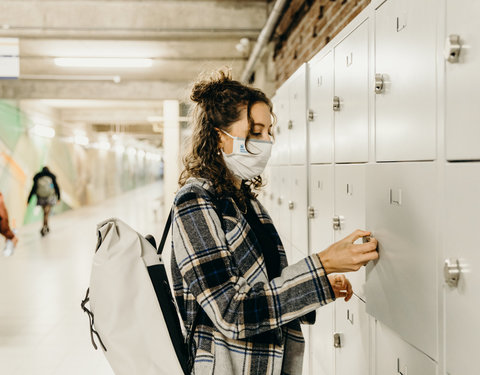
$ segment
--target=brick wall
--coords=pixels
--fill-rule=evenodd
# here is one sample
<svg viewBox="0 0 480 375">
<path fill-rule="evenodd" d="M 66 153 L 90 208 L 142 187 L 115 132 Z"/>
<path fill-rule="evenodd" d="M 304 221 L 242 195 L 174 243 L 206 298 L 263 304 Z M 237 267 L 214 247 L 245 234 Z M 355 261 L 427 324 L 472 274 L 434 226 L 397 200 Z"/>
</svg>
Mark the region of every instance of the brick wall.
<svg viewBox="0 0 480 375">
<path fill-rule="evenodd" d="M 370 0 L 291 0 L 290 4 L 278 25 L 275 31 L 275 35 L 272 41 L 274 45 L 273 52 L 270 57 L 275 68 L 275 87 L 277 88 L 304 63 L 308 61 L 318 52 L 370 3 Z"/>
</svg>

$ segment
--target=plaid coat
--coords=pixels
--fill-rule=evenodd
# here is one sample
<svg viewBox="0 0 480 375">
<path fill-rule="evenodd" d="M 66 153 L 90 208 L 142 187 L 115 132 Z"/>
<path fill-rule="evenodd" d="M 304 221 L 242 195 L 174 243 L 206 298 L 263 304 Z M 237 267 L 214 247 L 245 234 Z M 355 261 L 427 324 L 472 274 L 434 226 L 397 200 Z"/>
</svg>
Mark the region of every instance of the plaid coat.
<svg viewBox="0 0 480 375">
<path fill-rule="evenodd" d="M 288 266 L 283 246 L 268 214 L 258 200 L 252 200 L 252 205 L 265 229 L 273 238 L 280 254 L 282 274 L 269 282 L 265 264 L 255 236 L 233 199 L 212 201 L 213 189 L 207 180 L 191 179 L 178 192 L 174 202 L 172 236 L 172 273 L 174 293 L 186 328 L 189 333 L 196 315 L 202 314 L 194 335 L 196 350 L 193 374 L 198 375 L 298 375 L 302 373 L 304 341 L 299 322 L 313 324 L 315 316 L 309 313 L 335 299 L 334 294 L 319 258 L 315 255 L 309 256 L 295 264 Z"/>
</svg>

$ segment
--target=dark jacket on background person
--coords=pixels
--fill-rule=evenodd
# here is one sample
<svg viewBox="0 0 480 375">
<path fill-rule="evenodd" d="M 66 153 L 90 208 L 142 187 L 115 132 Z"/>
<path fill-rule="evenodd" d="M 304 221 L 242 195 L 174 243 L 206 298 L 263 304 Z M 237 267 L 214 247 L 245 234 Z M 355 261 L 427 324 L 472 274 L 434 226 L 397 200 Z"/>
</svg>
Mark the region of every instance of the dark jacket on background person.
<svg viewBox="0 0 480 375">
<path fill-rule="evenodd" d="M 56 177 L 53 173 L 52 174 L 48 168 L 49 167 L 44 167 L 41 172 L 37 173 L 34 177 L 33 180 L 34 182 L 30 193 L 27 200 L 27 204 L 30 201 L 34 194 L 36 194 L 37 188 L 37 184 L 39 179 L 44 176 L 48 176 L 52 179 L 56 195 L 58 200 L 60 200 L 60 190 L 56 181 Z"/>
<path fill-rule="evenodd" d="M 0 233 L 8 239 L 12 239 L 16 236 L 15 235 L 9 226 L 8 214 L 4 201 L 2 193 L 0 191 Z"/>
</svg>

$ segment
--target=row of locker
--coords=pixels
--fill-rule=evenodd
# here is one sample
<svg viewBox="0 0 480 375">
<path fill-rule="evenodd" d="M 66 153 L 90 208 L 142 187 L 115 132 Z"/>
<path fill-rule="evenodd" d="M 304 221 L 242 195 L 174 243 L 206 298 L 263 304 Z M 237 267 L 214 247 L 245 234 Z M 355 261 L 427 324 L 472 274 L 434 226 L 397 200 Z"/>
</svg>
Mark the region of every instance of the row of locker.
<svg viewBox="0 0 480 375">
<path fill-rule="evenodd" d="M 349 309 L 363 320 L 370 319 L 385 330 L 389 327 L 397 338 L 396 350 L 388 355 L 402 359 L 403 350 L 410 353 L 426 366 L 446 360 L 450 375 L 475 374 L 470 358 L 474 358 L 477 345 L 476 336 L 480 329 L 475 313 L 480 307 L 480 298 L 475 288 L 480 282 L 480 253 L 474 236 L 478 231 L 478 213 L 480 209 L 480 162 L 464 163 L 415 162 L 411 163 L 349 164 L 297 166 L 270 166 L 266 173 L 269 188 L 262 193 L 261 198 L 276 225 L 285 247 L 290 264 L 308 255 L 320 251 L 358 229 L 368 228 L 379 241 L 380 261 L 370 263 L 355 273 L 346 274 L 353 284 L 355 299 L 349 303 L 346 312 L 340 309 L 332 323 L 332 307 L 327 306 L 317 310 L 317 324 L 310 328 L 310 347 L 311 369 L 324 366 L 334 353 L 332 324 L 349 327 L 343 316 L 349 316 Z M 363 327 L 352 332 L 350 341 L 358 342 L 349 346 L 353 356 L 348 361 L 361 368 L 369 369 L 369 358 L 364 356 L 361 340 L 369 340 L 369 331 Z M 461 277 L 456 288 L 450 287 L 441 276 L 441 254 L 460 260 Z M 350 374 L 339 370 L 343 365 L 337 365 L 337 372 L 310 370 L 311 375 Z M 445 292 L 445 312 L 440 312 L 439 289 Z M 441 326 L 446 328 L 443 334 L 445 346 L 439 347 Z M 364 375 L 374 374 L 366 370 L 355 374 Z M 420 374 L 436 372 L 412 372 Z"/>
<path fill-rule="evenodd" d="M 380 259 L 350 276 L 356 296 L 348 305 L 338 301 L 317 311 L 317 322 L 310 330 L 310 359 L 305 373 L 316 375 L 429 374 L 472 375 L 478 373 L 472 360 L 478 353 L 476 337 L 480 324 L 474 313 L 480 308 L 480 295 L 474 288 L 480 284 L 480 252 L 475 240 L 478 227 L 480 180 L 480 107 L 474 101 L 479 97 L 480 75 L 478 71 L 480 28 L 473 15 L 480 13 L 480 2 L 473 0 L 372 0 L 371 4 L 314 59 L 300 68 L 277 92 L 273 100 L 278 121 L 270 166 L 266 172 L 267 189 L 261 197 L 279 231 L 291 263 L 323 249 L 359 228 L 371 230 L 379 242 Z"/>
<path fill-rule="evenodd" d="M 447 1 L 446 36 L 441 36 L 437 29 L 439 0 L 387 0 L 374 9 L 372 17 L 363 20 L 344 38 L 333 47 L 321 53 L 302 67 L 275 93 L 274 106 L 278 121 L 275 131 L 276 145 L 272 155 L 271 165 L 305 165 L 308 159 L 310 163 L 359 163 L 374 160 L 378 162 L 411 161 L 431 161 L 438 160 L 437 139 L 438 106 L 442 95 L 438 70 L 445 69 L 445 141 L 442 149 L 447 160 L 480 160 L 480 148 L 478 144 L 480 137 L 480 108 L 475 103 L 480 82 L 477 66 L 479 62 L 480 25 L 463 21 L 480 9 L 480 5 L 473 0 Z M 438 51 L 438 41 L 445 39 L 444 51 Z M 372 143 L 375 149 L 368 149 Z"/>
</svg>

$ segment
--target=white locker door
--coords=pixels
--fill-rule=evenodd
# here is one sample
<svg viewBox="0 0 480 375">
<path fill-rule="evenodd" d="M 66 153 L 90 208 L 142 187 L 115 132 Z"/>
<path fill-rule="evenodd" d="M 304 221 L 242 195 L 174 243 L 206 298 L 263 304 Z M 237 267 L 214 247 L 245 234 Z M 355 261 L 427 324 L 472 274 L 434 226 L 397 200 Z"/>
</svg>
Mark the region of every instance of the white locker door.
<svg viewBox="0 0 480 375">
<path fill-rule="evenodd" d="M 368 21 L 367 20 L 335 47 L 335 95 L 340 101 L 340 108 L 334 112 L 335 134 L 335 162 L 339 163 L 348 162 L 368 162 L 368 156 L 368 32 Z"/>
<path fill-rule="evenodd" d="M 347 302 L 342 299 L 335 300 L 335 334 L 339 336 L 339 342 L 335 349 L 335 375 L 371 375 L 369 363 L 370 357 L 370 340 L 369 336 L 370 330 L 369 326 L 370 322 L 369 317 L 365 310 L 365 303 L 354 295 L 351 300 Z"/>
<path fill-rule="evenodd" d="M 279 195 L 279 179 L 280 181 L 278 170 L 279 167 L 275 166 L 270 167 L 269 195 L 268 197 L 270 202 L 269 213 L 271 218 L 278 231 L 277 222 L 277 218 L 278 206 L 277 199 Z"/>
<path fill-rule="evenodd" d="M 309 103 L 309 110 L 313 117 L 309 121 L 308 125 L 309 131 L 308 137 L 309 141 L 310 163 L 333 163 L 333 121 L 332 98 L 334 94 L 333 87 L 333 52 L 330 52 L 320 60 L 309 65 L 309 93 L 308 97 Z"/>
<path fill-rule="evenodd" d="M 324 250 L 333 243 L 333 230 L 332 223 L 334 208 L 334 182 L 333 165 L 310 165 L 309 212 L 309 233 L 310 255 Z"/>
<path fill-rule="evenodd" d="M 295 165 L 306 165 L 307 149 L 306 126 L 306 64 L 304 64 L 292 77 L 289 81 L 289 103 L 290 121 L 289 125 L 290 149 L 290 164 Z"/>
<path fill-rule="evenodd" d="M 366 208 L 365 183 L 366 166 L 363 164 L 358 165 L 335 165 L 335 216 L 338 216 L 340 220 L 340 227 L 335 230 L 335 242 L 342 239 L 358 229 L 369 230 L 365 228 L 365 212 Z M 356 272 L 345 273 L 353 285 L 354 293 L 365 302 L 365 266 Z M 362 243 L 361 239 L 356 243 Z"/>
<path fill-rule="evenodd" d="M 276 95 L 277 109 L 275 113 L 277 117 L 277 122 L 274 130 L 275 134 L 275 142 L 272 150 L 274 158 L 273 162 L 277 165 L 288 165 L 290 158 L 289 135 L 288 122 L 289 124 L 289 99 L 288 84 L 286 83 L 278 89 Z"/>
<path fill-rule="evenodd" d="M 376 368 L 375 375 L 437 375 L 437 364 L 423 353 L 418 350 L 404 341 L 388 328 L 377 320 L 376 324 L 375 353 L 375 366 Z"/>
<path fill-rule="evenodd" d="M 459 35 L 461 48 L 458 62 L 446 62 L 446 154 L 448 160 L 480 160 L 480 107 L 477 102 L 480 95 L 480 72 L 478 68 L 480 64 L 480 24 L 477 19 L 480 12 L 480 2 L 476 0 L 447 0 L 447 38 L 454 35 Z M 446 49 L 445 54 L 448 54 L 450 49 Z"/>
<path fill-rule="evenodd" d="M 291 180 L 290 191 L 289 206 L 291 213 L 291 242 L 292 246 L 305 257 L 308 255 L 308 238 L 307 195 L 308 182 L 307 179 L 307 166 L 303 165 L 304 166 L 294 166 L 290 167 Z"/>
<path fill-rule="evenodd" d="M 291 258 L 291 211 L 289 210 L 288 201 L 290 194 L 291 175 L 289 166 L 279 166 L 279 195 L 277 200 L 278 208 L 278 213 L 276 226 L 286 252 L 289 262 Z"/>
<path fill-rule="evenodd" d="M 316 321 L 314 325 L 309 326 L 310 332 L 310 375 L 334 375 L 334 344 L 333 340 L 334 328 L 334 312 L 335 304 L 331 303 L 316 310 Z"/>
<path fill-rule="evenodd" d="M 278 165 L 278 154 L 279 156 L 278 139 L 277 128 L 279 119 L 281 116 L 281 105 L 278 93 L 278 91 L 273 98 L 271 100 L 273 108 L 273 111 L 277 118 L 277 122 L 274 127 L 273 130 L 275 137 L 274 146 L 273 144 L 271 155 L 269 162 L 269 166 L 274 166 Z"/>
<path fill-rule="evenodd" d="M 478 338 L 480 331 L 480 321 L 478 315 L 480 308 L 480 294 L 478 288 L 480 284 L 480 246 L 478 242 L 480 202 L 479 196 L 480 190 L 480 163 L 457 163 L 446 165 L 446 217 L 444 233 L 445 243 L 445 258 L 455 265 L 458 259 L 460 271 L 460 276 L 457 287 L 445 285 L 445 306 L 446 332 L 445 336 L 446 348 L 446 367 L 448 375 L 473 375 L 479 373 L 477 359 L 480 353 L 478 342 Z"/>
<path fill-rule="evenodd" d="M 383 90 L 376 95 L 376 161 L 436 160 L 436 42 L 437 0 L 387 0 L 377 10 L 375 16 L 375 70 L 378 78 L 383 75 Z"/>
<path fill-rule="evenodd" d="M 366 226 L 378 240 L 379 260 L 367 264 L 366 290 L 367 312 L 372 315 L 395 331 L 405 340 L 421 350 L 432 358 L 437 359 L 438 323 L 437 278 L 437 269 L 436 265 L 439 233 L 438 226 L 439 203 L 437 185 L 437 163 L 414 163 L 374 164 L 367 166 L 366 183 Z"/>
</svg>

